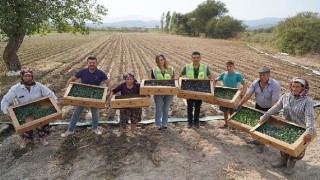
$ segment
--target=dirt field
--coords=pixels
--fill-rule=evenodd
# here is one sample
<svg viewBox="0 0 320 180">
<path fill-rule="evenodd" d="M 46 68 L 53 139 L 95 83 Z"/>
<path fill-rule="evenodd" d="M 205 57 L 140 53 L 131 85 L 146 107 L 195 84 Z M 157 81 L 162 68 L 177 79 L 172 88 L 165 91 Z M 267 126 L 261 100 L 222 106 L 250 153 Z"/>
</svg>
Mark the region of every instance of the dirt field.
<svg viewBox="0 0 320 180">
<path fill-rule="evenodd" d="M 11 127 L 0 133 L 0 179 L 303 179 L 317 179 L 320 175 L 319 139 L 317 139 L 310 145 L 303 160 L 297 163 L 296 172 L 290 177 L 283 174 L 281 169 L 275 169 L 271 167 L 270 162 L 274 161 L 279 155 L 278 151 L 272 148 L 262 155 L 255 152 L 255 146 L 245 143 L 252 139 L 242 132 L 217 128 L 224 123 L 220 121 L 211 121 L 203 124 L 200 129 L 186 129 L 186 123 L 170 123 L 168 131 L 158 131 L 153 124 L 138 128 L 141 135 L 134 137 L 116 137 L 115 132 L 118 127 L 107 125 L 100 125 L 104 135 L 99 137 L 95 136 L 88 127 L 77 128 L 76 135 L 62 139 L 59 135 L 66 130 L 66 126 L 53 126 L 49 139 L 50 145 L 46 147 L 41 146 L 36 139 L 25 149 L 20 149 L 18 143 L 18 136 Z M 315 99 L 320 100 L 320 78 L 310 71 L 295 65 L 267 56 L 247 47 L 244 43 L 229 41 L 194 38 L 176 36 L 149 34 L 113 34 L 102 32 L 95 32 L 88 36 L 77 36 L 62 34 L 52 34 L 44 37 L 36 36 L 26 38 L 19 52 L 22 65 L 34 67 L 37 71 L 36 80 L 48 86 L 55 92 L 59 99 L 59 105 L 63 112 L 63 121 L 69 121 L 73 107 L 63 105 L 62 100 L 67 79 L 80 69 L 86 66 L 85 57 L 92 52 L 97 55 L 100 69 L 106 71 L 114 87 L 121 81 L 121 74 L 128 72 L 132 72 L 136 74 L 138 80 L 150 78 L 150 71 L 155 64 L 155 55 L 162 52 L 177 72 L 185 65 L 191 62 L 191 52 L 197 50 L 202 53 L 202 63 L 207 64 L 215 76 L 225 70 L 225 62 L 230 59 L 235 61 L 237 70 L 243 74 L 247 82 L 252 82 L 257 76 L 256 70 L 263 65 L 271 67 L 272 74 L 281 84 L 284 93 L 290 79 L 295 76 L 303 76 L 309 80 L 312 88 L 310 94 Z M 186 117 L 186 101 L 175 97 L 169 111 L 171 117 Z M 5 68 L 0 61 L 1 83 L 0 99 L 14 83 L 18 82 L 19 78 L 8 78 L 3 76 Z M 319 70 L 319 56 L 298 58 L 289 57 L 297 63 L 302 62 L 304 66 Z M 221 115 L 216 106 L 203 103 L 201 113 L 201 117 L 208 116 Z M 118 113 L 108 107 L 101 111 L 101 120 L 114 120 L 118 118 Z M 143 110 L 143 120 L 153 119 L 154 106 L 152 102 L 152 106 Z M 90 112 L 84 112 L 80 121 L 90 121 Z M 319 128 L 319 107 L 316 111 L 316 123 Z M 0 53 L 2 54 L 5 44 L 0 41 Z M 1 114 L 0 121 L 7 121 Z"/>
</svg>

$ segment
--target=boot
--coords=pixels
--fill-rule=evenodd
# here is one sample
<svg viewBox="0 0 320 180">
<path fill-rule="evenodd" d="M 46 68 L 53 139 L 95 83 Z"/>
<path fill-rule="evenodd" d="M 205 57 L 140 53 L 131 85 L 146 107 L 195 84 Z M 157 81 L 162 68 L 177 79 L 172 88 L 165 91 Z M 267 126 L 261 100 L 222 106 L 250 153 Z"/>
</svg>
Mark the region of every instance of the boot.
<svg viewBox="0 0 320 180">
<path fill-rule="evenodd" d="M 297 161 L 296 159 L 290 159 L 288 163 L 287 167 L 284 171 L 284 172 L 286 175 L 290 175 L 293 174 L 295 165 Z"/>
<path fill-rule="evenodd" d="M 289 158 L 289 155 L 287 154 L 282 155 L 281 153 L 281 156 L 279 160 L 278 161 L 271 164 L 273 166 L 271 167 L 277 168 L 281 167 L 286 166 Z"/>
</svg>

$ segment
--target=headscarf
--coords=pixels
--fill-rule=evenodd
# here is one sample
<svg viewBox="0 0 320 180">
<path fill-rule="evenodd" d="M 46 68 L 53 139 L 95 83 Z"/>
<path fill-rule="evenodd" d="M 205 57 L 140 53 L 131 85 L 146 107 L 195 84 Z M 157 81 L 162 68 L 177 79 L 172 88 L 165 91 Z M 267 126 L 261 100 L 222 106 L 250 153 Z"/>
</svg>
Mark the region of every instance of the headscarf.
<svg viewBox="0 0 320 180">
<path fill-rule="evenodd" d="M 301 77 L 296 77 L 292 79 L 289 84 L 289 89 L 291 93 L 292 91 L 292 85 L 293 83 L 297 83 L 297 82 L 301 84 L 302 84 L 303 88 L 301 92 L 298 96 L 307 96 L 308 93 L 310 88 L 309 85 L 308 81 L 305 79 Z"/>
<path fill-rule="evenodd" d="M 137 81 L 135 78 L 135 75 L 131 73 L 128 73 L 123 75 L 123 80 L 127 80 L 126 79 L 131 77 L 134 81 L 135 84 Z"/>
<path fill-rule="evenodd" d="M 23 84 L 28 86 L 32 86 L 36 84 L 34 80 L 33 71 L 33 69 L 29 68 L 22 68 L 20 72 L 21 80 L 21 84 Z M 30 77 L 32 77 L 30 81 L 24 82 L 23 80 L 23 76 L 25 75 L 28 74 L 32 76 Z"/>
</svg>

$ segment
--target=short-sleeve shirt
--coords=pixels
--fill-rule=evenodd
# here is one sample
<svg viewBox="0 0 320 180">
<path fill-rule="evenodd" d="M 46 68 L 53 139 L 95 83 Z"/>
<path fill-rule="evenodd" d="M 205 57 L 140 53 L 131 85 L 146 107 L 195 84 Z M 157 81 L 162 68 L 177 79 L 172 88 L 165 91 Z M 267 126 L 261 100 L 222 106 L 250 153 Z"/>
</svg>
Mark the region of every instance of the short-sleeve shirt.
<svg viewBox="0 0 320 180">
<path fill-rule="evenodd" d="M 108 78 L 106 74 L 102 71 L 98 69 L 91 73 L 88 68 L 86 68 L 79 71 L 75 74 L 75 78 L 76 77 L 81 79 L 81 83 L 93 85 L 97 85 L 97 86 L 101 85 L 101 82 L 107 80 Z"/>
<path fill-rule="evenodd" d="M 279 82 L 272 78 L 269 78 L 267 86 L 262 90 L 259 79 L 256 79 L 250 86 L 248 90 L 246 95 L 251 95 L 255 94 L 255 100 L 258 105 L 262 108 L 268 108 L 272 107 L 272 101 L 278 101 L 280 97 L 281 93 L 281 87 L 279 83 Z"/>
<path fill-rule="evenodd" d="M 199 68 L 194 68 L 194 75 L 195 79 L 197 79 L 199 74 Z M 181 73 L 182 75 L 186 75 L 186 66 L 182 69 Z M 207 66 L 207 76 L 211 75 L 211 72 L 209 68 Z"/>
<path fill-rule="evenodd" d="M 233 88 L 237 88 L 238 83 L 242 83 L 243 82 L 243 78 L 241 74 L 238 72 L 235 71 L 229 74 L 228 72 L 224 72 L 219 75 L 216 79 L 217 81 L 221 81 L 223 82 L 223 86 Z"/>
<path fill-rule="evenodd" d="M 117 87 L 112 90 L 113 94 L 115 94 L 119 92 L 122 94 L 120 95 L 139 95 L 140 93 L 140 83 L 135 83 L 133 87 L 131 89 L 127 88 L 126 84 L 125 83 L 121 83 L 121 84 L 117 86 Z"/>
</svg>

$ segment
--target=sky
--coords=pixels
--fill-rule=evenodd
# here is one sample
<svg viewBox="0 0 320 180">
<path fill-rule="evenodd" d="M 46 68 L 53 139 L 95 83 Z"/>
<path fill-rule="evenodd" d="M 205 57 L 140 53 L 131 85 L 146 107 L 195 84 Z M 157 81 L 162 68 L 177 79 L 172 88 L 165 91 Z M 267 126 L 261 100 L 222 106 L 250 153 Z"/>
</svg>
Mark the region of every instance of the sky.
<svg viewBox="0 0 320 180">
<path fill-rule="evenodd" d="M 99 4 L 104 5 L 108 10 L 108 15 L 104 18 L 104 22 L 112 22 L 124 20 L 159 20 L 163 12 L 172 11 L 185 14 L 192 11 L 200 4 L 207 0 L 97 0 Z M 296 13 L 305 11 L 320 12 L 320 0 L 219 0 L 225 4 L 227 9 L 229 10 L 228 15 L 240 20 L 254 20 L 269 17 L 285 18 L 296 15 Z"/>
</svg>

